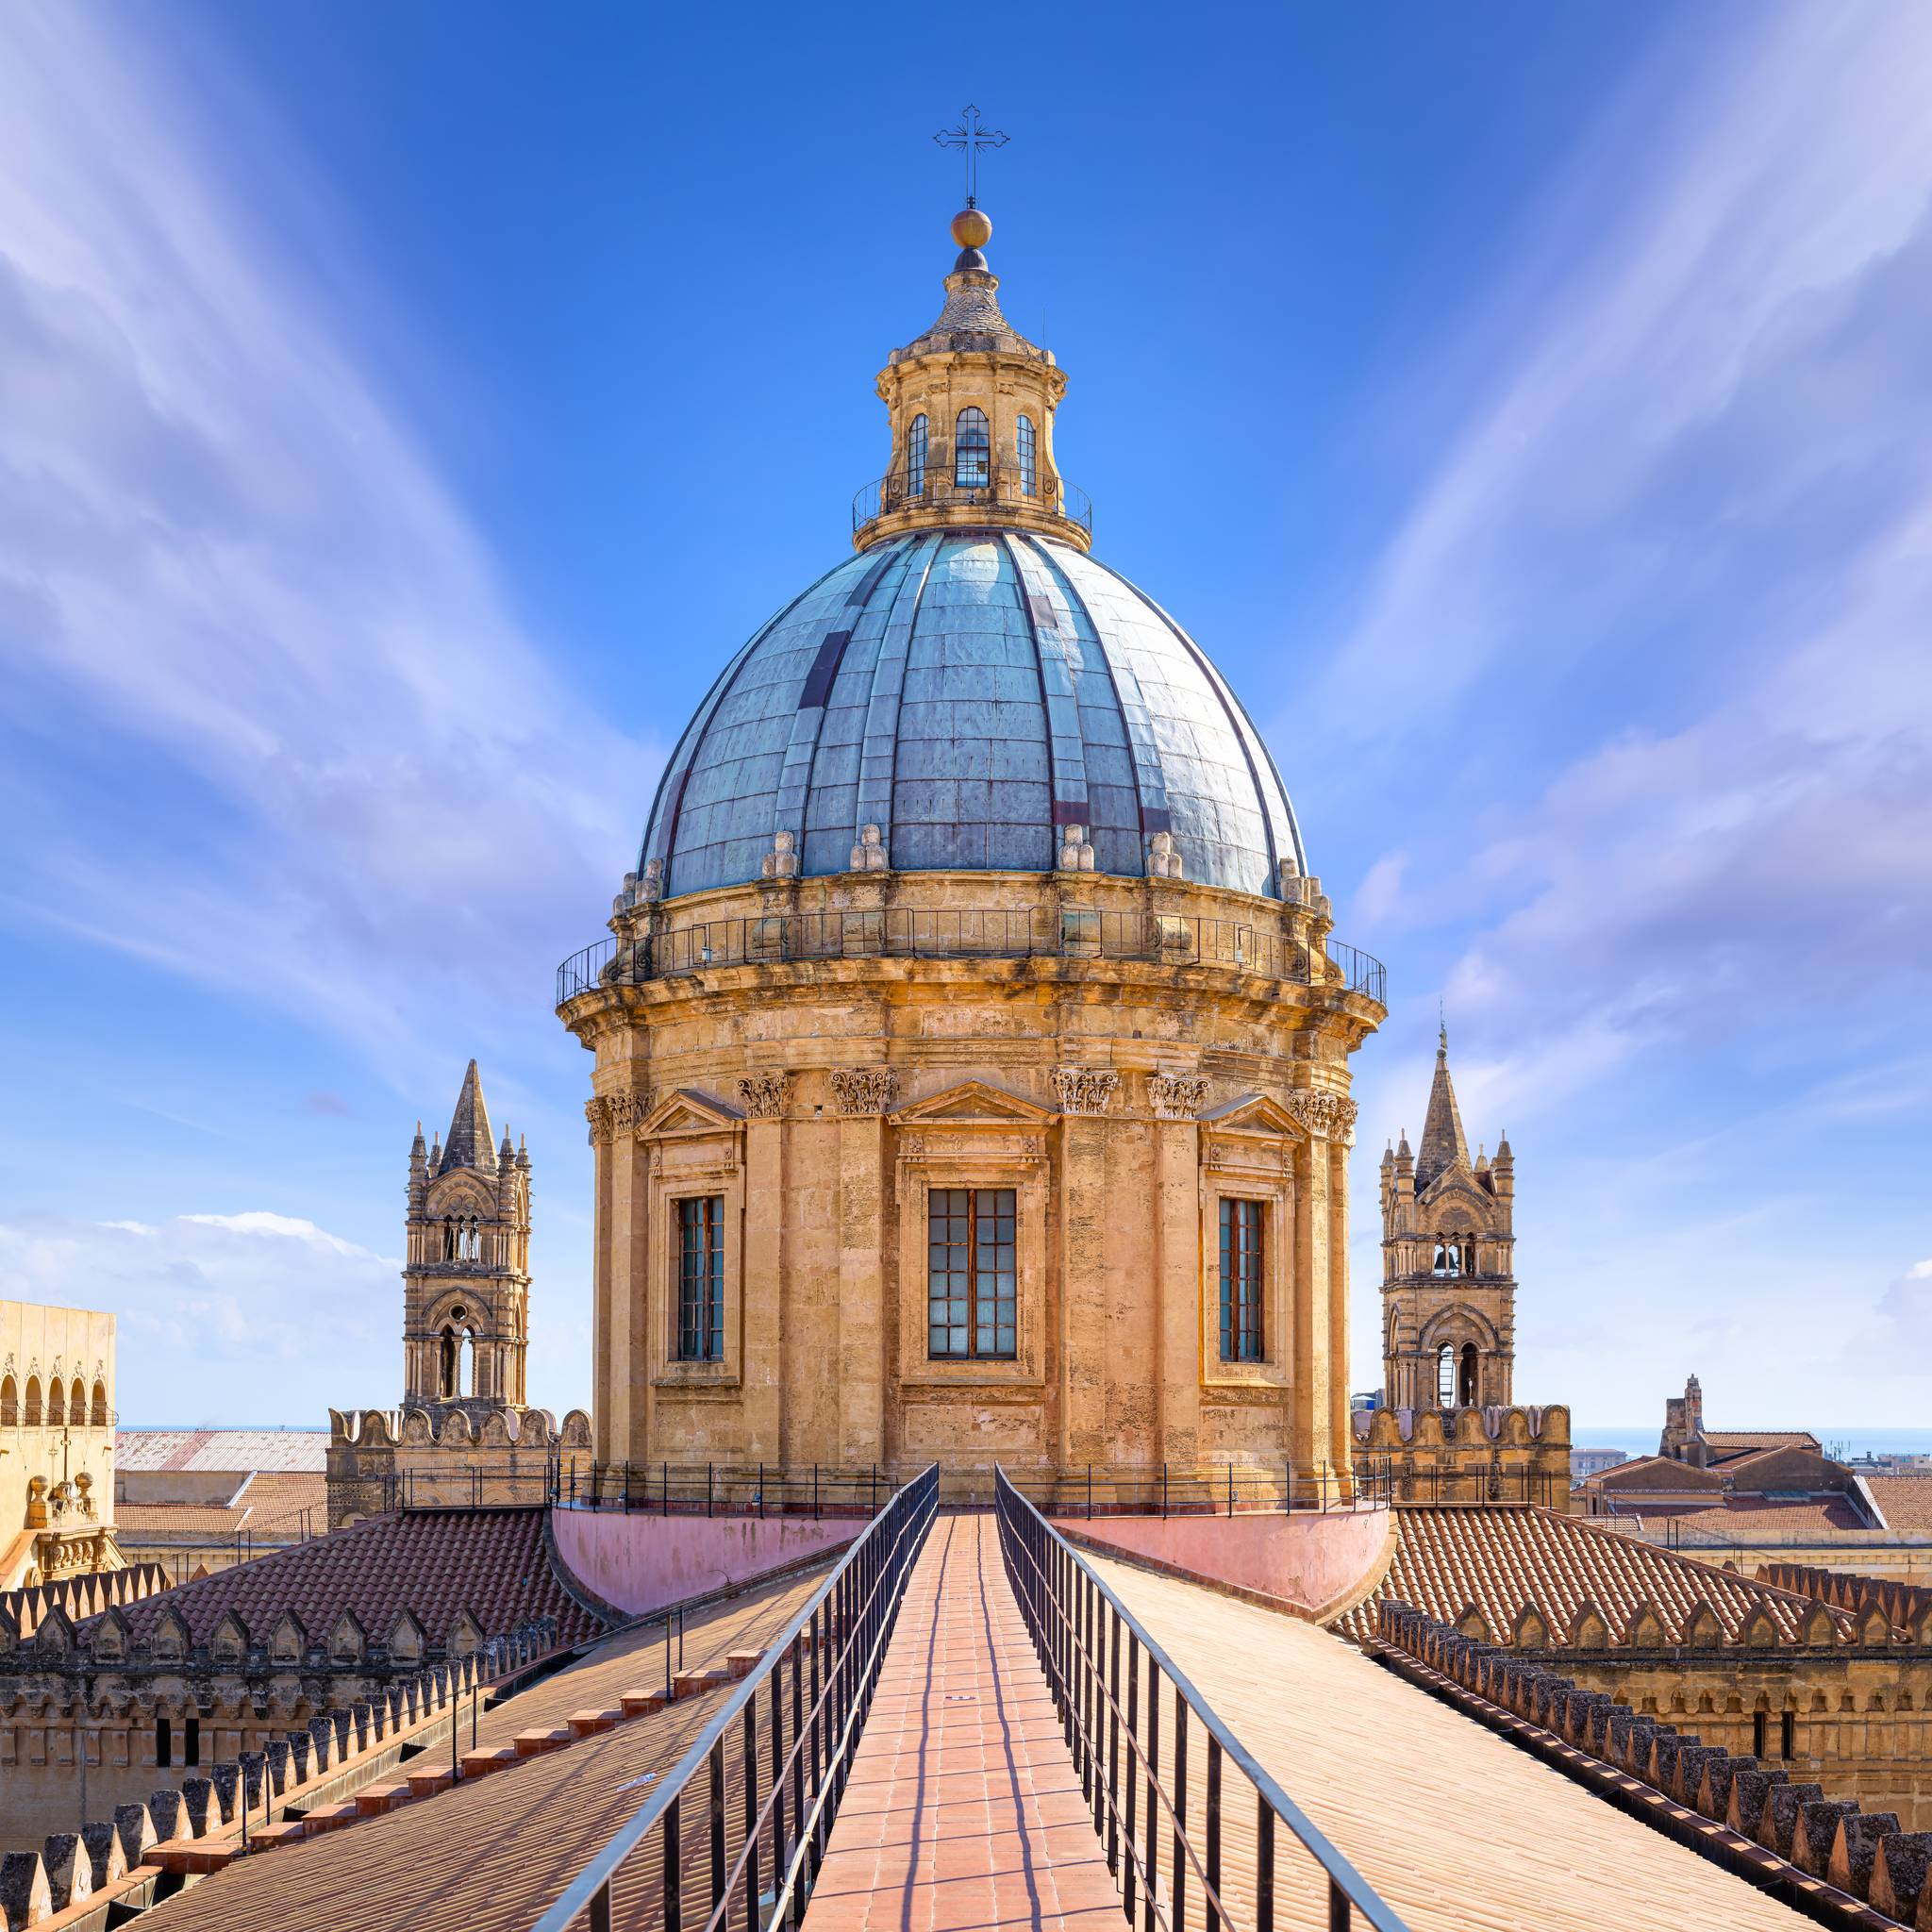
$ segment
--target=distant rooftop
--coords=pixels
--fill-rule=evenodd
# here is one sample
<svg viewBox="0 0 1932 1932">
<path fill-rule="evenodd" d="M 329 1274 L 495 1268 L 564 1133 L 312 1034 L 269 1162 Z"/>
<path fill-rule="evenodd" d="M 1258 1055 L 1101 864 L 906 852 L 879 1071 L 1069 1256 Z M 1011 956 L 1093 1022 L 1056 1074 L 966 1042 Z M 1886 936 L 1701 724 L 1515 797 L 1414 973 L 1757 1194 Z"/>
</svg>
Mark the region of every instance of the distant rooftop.
<svg viewBox="0 0 1932 1932">
<path fill-rule="evenodd" d="M 328 1438 L 327 1429 L 123 1429 L 116 1433 L 116 1467 L 120 1472 L 179 1470 L 324 1474 Z"/>
</svg>

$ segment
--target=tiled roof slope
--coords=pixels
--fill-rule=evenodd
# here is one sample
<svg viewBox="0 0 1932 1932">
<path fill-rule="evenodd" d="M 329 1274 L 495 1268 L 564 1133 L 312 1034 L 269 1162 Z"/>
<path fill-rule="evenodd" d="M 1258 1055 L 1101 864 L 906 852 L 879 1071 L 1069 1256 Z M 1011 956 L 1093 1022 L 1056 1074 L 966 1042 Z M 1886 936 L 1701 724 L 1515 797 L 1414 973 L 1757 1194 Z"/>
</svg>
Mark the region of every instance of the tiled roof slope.
<svg viewBox="0 0 1932 1932">
<path fill-rule="evenodd" d="M 341 1830 L 247 1859 L 168 1899 L 142 1922 L 158 1932 L 525 1932 L 651 1794 L 656 1782 L 716 1715 L 724 1696 L 718 1690 L 686 1697 L 572 1745 Z M 574 1709 L 608 1707 L 627 1690 L 662 1683 L 658 1648 L 648 1637 L 619 1635 L 575 1668 L 545 1680 L 481 1716 L 480 1744 L 506 1743 L 524 1728 L 548 1728 Z M 824 1578 L 818 1572 L 691 1615 L 685 1631 L 688 1666 L 708 1668 L 736 1647 L 766 1648 L 787 1625 Z M 626 1865 L 615 1889 L 616 1924 L 661 1927 L 661 1832 L 653 1831 Z M 708 1829 L 702 1777 L 683 1809 L 686 1887 L 704 1886 Z M 734 1818 L 741 1815 L 741 1755 L 726 1751 L 727 1797 Z M 690 1928 L 703 1912 L 687 1890 L 683 1924 Z"/>
<path fill-rule="evenodd" d="M 327 1430 L 171 1429 L 121 1429 L 116 1433 L 115 1458 L 117 1471 L 191 1470 L 301 1472 L 321 1475 L 325 1470 Z"/>
<path fill-rule="evenodd" d="M 1810 1920 L 1563 1776 L 1411 1683 L 1306 1624 L 1182 1581 L 1101 1559 L 1095 1567 L 1262 1766 L 1272 1773 L 1413 1932 L 1812 1932 Z M 1224 1801 L 1223 1885 L 1235 1926 L 1253 1923 L 1252 1802 L 1232 1775 Z M 1309 1860 L 1280 1832 L 1275 1833 L 1275 1925 L 1307 1928 L 1331 1924 Z M 1471 1508 L 1471 1517 L 1518 1513 Z"/>
<path fill-rule="evenodd" d="M 380 1516 L 144 1599 L 125 1610 L 135 1643 L 147 1640 L 164 1607 L 182 1617 L 195 1644 L 207 1642 L 226 1612 L 234 1609 L 255 1641 L 266 1641 L 283 1610 L 292 1610 L 313 1640 L 325 1639 L 343 1610 L 352 1610 L 371 1642 L 382 1642 L 403 1609 L 410 1611 L 431 1643 L 440 1643 L 467 1610 L 489 1638 L 546 1615 L 558 1619 L 559 1641 L 568 1645 L 594 1636 L 606 1626 L 572 1596 L 551 1564 L 543 1541 L 541 1509 L 507 1509 L 409 1511 Z"/>
<path fill-rule="evenodd" d="M 1908 1534 L 1932 1534 L 1932 1475 L 1875 1475 L 1865 1478 L 1890 1529 Z"/>
<path fill-rule="evenodd" d="M 1560 1645 L 1578 1608 L 1588 1600 L 1604 1617 L 1615 1641 L 1641 1602 L 1649 1602 L 1667 1629 L 1676 1630 L 1700 1600 L 1708 1606 L 1733 1639 L 1753 1608 L 1761 1603 L 1769 1609 L 1781 1637 L 1795 1641 L 1810 1606 L 1807 1600 L 1572 1517 L 1540 1508 L 1405 1508 L 1398 1512 L 1399 1545 L 1377 1597 L 1408 1604 L 1437 1622 L 1452 1625 L 1474 1605 L 1499 1641 L 1506 1639 L 1525 1603 L 1535 1603 Z M 1341 1627 L 1353 1637 L 1373 1632 L 1374 1598 L 1345 1618 Z"/>
<path fill-rule="evenodd" d="M 265 1473 L 250 1477 L 232 1502 L 225 1504 L 116 1502 L 116 1528 L 130 1535 L 163 1533 L 233 1535 L 245 1531 L 255 1537 L 298 1536 L 323 1533 L 327 1522 L 326 1478 L 321 1474 Z"/>
<path fill-rule="evenodd" d="M 1801 1447 L 1817 1451 L 1823 1448 L 1815 1435 L 1807 1431 L 1724 1430 L 1705 1430 L 1702 1437 L 1711 1450 L 1725 1456 L 1786 1447 Z"/>
</svg>

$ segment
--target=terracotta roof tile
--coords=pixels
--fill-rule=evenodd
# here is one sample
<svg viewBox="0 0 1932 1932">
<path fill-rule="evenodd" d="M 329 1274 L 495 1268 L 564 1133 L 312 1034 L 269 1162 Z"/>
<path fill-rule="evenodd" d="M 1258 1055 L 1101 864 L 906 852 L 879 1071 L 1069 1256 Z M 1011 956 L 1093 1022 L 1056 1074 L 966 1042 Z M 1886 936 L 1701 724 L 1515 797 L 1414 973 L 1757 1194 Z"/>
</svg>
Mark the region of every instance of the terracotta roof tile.
<svg viewBox="0 0 1932 1932">
<path fill-rule="evenodd" d="M 1616 1639 L 1639 1603 L 1647 1600 L 1669 1629 L 1678 1629 L 1696 1602 L 1706 1602 L 1731 1634 L 1736 1632 L 1756 1604 L 1766 1604 L 1782 1636 L 1795 1640 L 1810 1605 L 1807 1600 L 1572 1516 L 1540 1508 L 1405 1508 L 1398 1512 L 1399 1546 L 1377 1597 L 1409 1604 L 1441 1623 L 1453 1624 L 1474 1604 L 1499 1641 L 1507 1635 L 1524 1604 L 1534 1602 L 1559 1642 L 1586 1599 L 1602 1613 Z M 1364 1636 L 1372 1630 L 1374 1598 L 1341 1622 L 1348 1635 Z"/>
<path fill-rule="evenodd" d="M 575 1643 L 593 1636 L 605 1626 L 568 1593 L 545 1552 L 541 1509 L 418 1510 L 386 1515 L 284 1549 L 144 1599 L 125 1611 L 136 1642 L 147 1639 L 164 1607 L 182 1616 L 195 1643 L 207 1641 L 226 1611 L 235 1610 L 256 1641 L 266 1641 L 282 1611 L 291 1608 L 313 1640 L 324 1640 L 344 1609 L 353 1610 L 371 1642 L 381 1642 L 402 1610 L 408 1609 L 432 1642 L 440 1642 L 467 1609 L 489 1638 L 533 1618 L 556 1616 L 562 1642 Z"/>
<path fill-rule="evenodd" d="M 725 1693 L 722 1685 L 575 1742 L 322 1837 L 278 1848 L 271 1858 L 251 1858 L 162 1903 L 147 1918 L 157 1932 L 525 1932 L 649 1795 L 656 1777 L 672 1766 L 716 1714 Z M 625 1688 L 661 1681 L 661 1649 L 643 1632 L 620 1632 L 580 1664 L 483 1714 L 480 1743 L 506 1742 L 520 1729 L 556 1722 L 555 1712 L 610 1702 Z M 687 1662 L 694 1667 L 720 1661 L 733 1647 L 762 1647 L 778 1636 L 824 1578 L 820 1571 L 692 1614 L 686 1627 Z M 659 1834 L 653 1832 L 615 1887 L 616 1924 L 660 1924 Z M 687 1874 L 703 1871 L 708 1809 L 701 1802 L 685 1807 Z M 739 1755 L 732 1751 L 726 1795 L 737 1816 Z M 685 1924 L 696 1923 L 687 1897 Z"/>
<path fill-rule="evenodd" d="M 1874 1475 L 1865 1479 L 1890 1528 L 1908 1533 L 1932 1533 L 1932 1474 L 1919 1475 Z"/>
</svg>

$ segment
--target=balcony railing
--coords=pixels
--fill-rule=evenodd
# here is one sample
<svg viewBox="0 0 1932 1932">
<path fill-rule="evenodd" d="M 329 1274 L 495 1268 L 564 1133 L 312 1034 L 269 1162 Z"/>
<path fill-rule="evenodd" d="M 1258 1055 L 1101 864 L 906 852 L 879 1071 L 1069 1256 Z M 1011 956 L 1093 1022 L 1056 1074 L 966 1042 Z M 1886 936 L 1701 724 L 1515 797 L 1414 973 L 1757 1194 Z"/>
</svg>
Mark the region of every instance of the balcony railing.
<svg viewBox="0 0 1932 1932">
<path fill-rule="evenodd" d="M 858 535 L 880 518 L 910 509 L 987 508 L 995 511 L 1022 511 L 1058 518 L 1076 526 L 1091 538 L 1092 526 L 1091 502 L 1087 493 L 1053 472 L 1041 469 L 1030 477 L 1016 468 L 994 467 L 982 482 L 958 482 L 950 466 L 934 463 L 919 474 L 917 484 L 903 468 L 867 484 L 856 493 L 853 504 L 853 530 Z"/>
<path fill-rule="evenodd" d="M 605 939 L 570 957 L 558 970 L 557 1006 L 587 992 L 740 965 L 885 958 L 1020 960 L 1038 958 L 1137 961 L 1228 969 L 1299 985 L 1335 986 L 1386 1006 L 1386 970 L 1374 957 L 1330 939 L 1324 951 L 1243 923 L 1177 915 L 1064 908 L 1059 914 L 1024 908 L 942 909 L 890 908 L 757 916 L 682 925 L 627 944 Z"/>
</svg>

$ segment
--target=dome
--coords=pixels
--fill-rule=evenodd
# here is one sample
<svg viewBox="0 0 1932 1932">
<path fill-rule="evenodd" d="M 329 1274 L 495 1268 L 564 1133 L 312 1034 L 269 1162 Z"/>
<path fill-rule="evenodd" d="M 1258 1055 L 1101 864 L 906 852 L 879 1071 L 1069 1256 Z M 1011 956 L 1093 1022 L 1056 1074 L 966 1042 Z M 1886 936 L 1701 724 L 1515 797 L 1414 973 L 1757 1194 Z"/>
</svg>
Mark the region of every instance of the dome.
<svg viewBox="0 0 1932 1932">
<path fill-rule="evenodd" d="M 846 873 L 866 826 L 878 826 L 892 870 L 1052 871 L 1065 825 L 1086 825 L 1100 873 L 1143 876 L 1153 836 L 1170 832 L 1188 881 L 1277 897 L 1283 860 L 1307 871 L 1289 798 L 1259 735 L 1205 653 L 1152 599 L 1075 545 L 1029 529 L 945 529 L 890 535 L 837 566 L 776 614 L 727 665 L 685 731 L 662 777 L 642 846 L 640 872 L 658 861 L 664 894 L 674 896 L 756 881 L 778 834 L 791 833 L 804 876 Z"/>
</svg>

